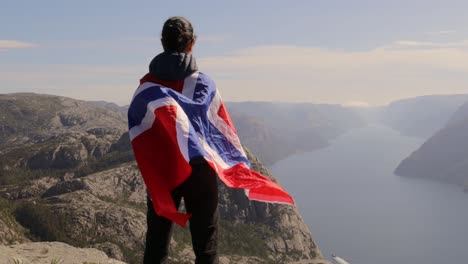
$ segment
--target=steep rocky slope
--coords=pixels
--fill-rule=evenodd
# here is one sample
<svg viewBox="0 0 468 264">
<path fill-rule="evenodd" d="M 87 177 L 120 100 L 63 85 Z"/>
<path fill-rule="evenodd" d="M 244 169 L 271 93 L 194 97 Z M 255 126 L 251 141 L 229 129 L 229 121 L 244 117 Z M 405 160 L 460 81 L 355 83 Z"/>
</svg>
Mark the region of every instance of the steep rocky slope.
<svg viewBox="0 0 468 264">
<path fill-rule="evenodd" d="M 421 177 L 462 185 L 468 181 L 468 103 L 464 103 L 453 116 L 445 127 L 439 131 L 426 141 L 421 147 L 400 163 L 395 172 L 396 174 L 411 177 Z"/>
<path fill-rule="evenodd" d="M 380 121 L 405 135 L 415 137 L 428 138 L 444 127 L 456 110 L 464 103 L 468 101 L 468 95 L 462 94 L 460 95 L 438 95 L 424 96 L 400 100 L 393 102 L 382 111 Z"/>
<path fill-rule="evenodd" d="M 146 202 L 146 190 L 132 156 L 126 126 L 126 120 L 123 114 L 100 102 L 91 103 L 55 96 L 26 94 L 0 95 L 0 101 L 4 114 L 0 115 L 4 120 L 0 141 L 2 145 L 1 154 L 2 169 L 0 178 L 0 211 L 0 233 L 0 244 L 7 244 L 34 241 L 60 241 L 78 247 L 94 247 L 104 252 L 110 257 L 132 263 L 140 263 L 144 246 Z M 225 188 L 220 185 L 221 237 L 220 249 L 223 263 L 329 263 L 324 260 L 296 208 L 290 206 L 253 202 L 248 200 L 242 191 Z M 171 246 L 173 263 L 184 263 L 193 259 L 188 231 L 177 227 Z M 272 177 L 263 165 L 249 151 L 249 157 L 255 169 L 268 176 Z M 102 145 L 102 155 L 94 155 L 92 151 Z M 38 155 L 42 157 L 38 167 L 32 165 Z M 83 156 L 79 159 L 75 158 L 78 153 Z"/>
<path fill-rule="evenodd" d="M 60 241 L 76 246 L 92 246 L 104 251 L 114 258 L 137 263 L 141 258 L 146 227 L 145 223 L 146 197 L 145 188 L 135 164 L 131 162 L 112 169 L 78 178 L 73 178 L 47 182 L 51 184 L 38 184 L 36 180 L 19 188 L 15 186 L 0 187 L 0 196 L 15 203 L 13 223 L 26 229 L 22 237 L 30 237 L 34 240 Z M 220 185 L 221 238 L 220 251 L 226 259 L 244 258 L 257 263 L 288 263 L 296 261 L 310 261 L 306 263 L 326 263 L 296 208 L 283 205 L 261 203 L 248 200 L 242 191 L 230 189 Z M 189 232 L 178 227 L 172 246 L 173 261 L 182 262 L 192 259 Z M 272 178 L 270 173 L 249 153 L 254 169 Z M 24 196 L 24 190 L 30 187 L 36 192 Z M 32 186 L 42 186 L 37 189 Z"/>
<path fill-rule="evenodd" d="M 124 114 L 110 110 L 93 103 L 62 97 L 49 95 L 25 94 L 9 94 L 0 96 L 0 183 L 6 184 L 53 173 L 61 174 L 65 171 L 76 170 L 85 165 L 91 164 L 104 158 L 115 160 L 117 156 L 108 155 L 113 149 L 113 145 L 126 130 L 126 118 Z"/>
<path fill-rule="evenodd" d="M 337 105 L 327 105 L 300 103 L 295 104 L 291 103 L 256 102 L 243 102 L 241 103 L 227 103 L 227 107 L 238 130 L 241 141 L 251 149 L 266 165 L 270 165 L 295 153 L 300 152 L 311 151 L 328 145 L 329 141 L 350 129 L 363 126 L 365 123 L 355 110 Z"/>
</svg>

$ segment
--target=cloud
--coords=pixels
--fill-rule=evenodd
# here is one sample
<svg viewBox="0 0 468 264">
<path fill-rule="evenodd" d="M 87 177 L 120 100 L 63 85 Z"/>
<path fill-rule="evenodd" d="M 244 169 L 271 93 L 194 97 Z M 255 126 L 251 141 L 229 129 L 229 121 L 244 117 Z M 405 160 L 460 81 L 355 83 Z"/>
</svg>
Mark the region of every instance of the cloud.
<svg viewBox="0 0 468 264">
<path fill-rule="evenodd" d="M 88 100 L 105 100 L 115 102 L 122 104 L 128 104 L 133 93 L 139 84 L 139 80 L 146 71 L 145 65 L 140 66 L 114 65 L 43 65 L 39 67 L 32 65 L 0 65 L 0 93 L 29 92 L 52 94 L 67 96 L 79 99 Z"/>
<path fill-rule="evenodd" d="M 239 50 L 227 55 L 201 58 L 199 62 L 200 68 L 214 77 L 226 99 L 238 101 L 248 100 L 340 103 L 345 104 L 356 99 L 374 105 L 386 104 L 395 99 L 430 94 L 468 93 L 468 51 L 465 47 L 468 41 L 445 43 L 438 45 L 415 41 L 398 41 L 389 45 L 365 51 L 347 51 L 295 46 L 262 46 Z M 388 48 L 391 46 L 399 48 Z"/>
<path fill-rule="evenodd" d="M 457 32 L 456 30 L 441 30 L 437 31 L 431 31 L 424 33 L 427 35 L 442 35 L 453 34 Z"/>
<path fill-rule="evenodd" d="M 409 41 L 397 41 L 393 43 L 393 47 L 408 47 L 415 48 L 413 47 L 428 48 L 468 48 L 468 40 L 460 40 L 462 41 L 450 42 L 441 43 L 433 42 Z"/>
<path fill-rule="evenodd" d="M 23 48 L 27 48 L 36 47 L 37 45 L 37 44 L 26 42 L 15 40 L 0 40 L 0 50 L 5 50 Z"/>
<path fill-rule="evenodd" d="M 234 51 L 218 56 L 209 56 L 197 59 L 201 71 L 210 75 L 216 82 L 225 100 L 230 101 L 270 101 L 336 103 L 347 105 L 382 105 L 397 99 L 430 94 L 468 93 L 468 50 L 464 46 L 466 41 L 462 40 L 457 42 L 441 43 L 435 46 L 426 42 L 414 41 L 396 41 L 387 45 L 364 51 L 349 51 L 287 45 L 258 46 Z M 32 65 L 0 65 L 0 92 L 31 91 L 64 95 L 87 100 L 106 100 L 126 104 L 138 84 L 138 80 L 146 71 L 146 65 L 43 65 L 39 67 Z"/>
</svg>

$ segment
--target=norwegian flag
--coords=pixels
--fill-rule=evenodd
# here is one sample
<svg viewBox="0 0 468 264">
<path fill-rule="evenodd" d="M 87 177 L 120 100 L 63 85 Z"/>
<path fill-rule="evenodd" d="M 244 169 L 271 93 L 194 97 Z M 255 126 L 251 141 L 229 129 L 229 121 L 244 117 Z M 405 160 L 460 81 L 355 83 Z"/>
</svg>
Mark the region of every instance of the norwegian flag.
<svg viewBox="0 0 468 264">
<path fill-rule="evenodd" d="M 173 221 L 183 227 L 191 216 L 178 212 L 170 193 L 174 189 L 185 181 L 191 174 L 190 160 L 197 157 L 203 157 L 217 173 L 218 177 L 229 187 L 244 189 L 248 199 L 268 202 L 294 204 L 293 198 L 279 186 L 268 178 L 250 169 L 250 164 L 240 142 L 237 134 L 214 82 L 206 75 L 197 71 L 184 80 L 176 83 L 176 89 L 163 86 L 165 81 L 157 81 L 149 73 L 140 81 L 140 85 L 134 95 L 128 111 L 129 133 L 135 157 L 153 203 L 156 213 Z"/>
</svg>

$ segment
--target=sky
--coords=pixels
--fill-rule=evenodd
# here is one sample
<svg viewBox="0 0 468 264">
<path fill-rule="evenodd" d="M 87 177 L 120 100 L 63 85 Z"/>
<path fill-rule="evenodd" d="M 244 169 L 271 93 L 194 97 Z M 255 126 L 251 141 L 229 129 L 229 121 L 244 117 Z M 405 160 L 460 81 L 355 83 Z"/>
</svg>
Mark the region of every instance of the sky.
<svg viewBox="0 0 468 264">
<path fill-rule="evenodd" d="M 468 93 L 468 1 L 371 0 L 367 1 L 356 0 L 234 1 L 161 1 L 79 0 L 43 1 L 0 0 L 0 93 L 31 92 L 62 95 L 85 100 L 103 100 L 123 104 L 128 104 L 140 78 L 147 72 L 149 61 L 162 50 L 159 39 L 163 23 L 169 17 L 179 15 L 188 18 L 192 23 L 198 38 L 194 51 L 200 70 L 213 78 L 226 101 L 269 101 L 327 103 L 357 106 L 374 106 L 383 105 L 395 100 L 422 95 Z"/>
</svg>

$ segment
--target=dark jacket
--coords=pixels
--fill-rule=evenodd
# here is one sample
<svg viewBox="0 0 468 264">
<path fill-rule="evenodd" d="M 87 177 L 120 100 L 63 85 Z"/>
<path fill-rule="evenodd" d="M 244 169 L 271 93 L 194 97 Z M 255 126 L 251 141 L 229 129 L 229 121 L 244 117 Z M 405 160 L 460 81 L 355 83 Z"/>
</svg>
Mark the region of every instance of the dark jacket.
<svg viewBox="0 0 468 264">
<path fill-rule="evenodd" d="M 149 66 L 149 73 L 159 80 L 168 81 L 172 81 L 183 80 L 194 72 L 198 70 L 195 58 L 190 54 L 185 53 L 181 53 L 174 51 L 166 51 L 154 57 Z"/>
</svg>

